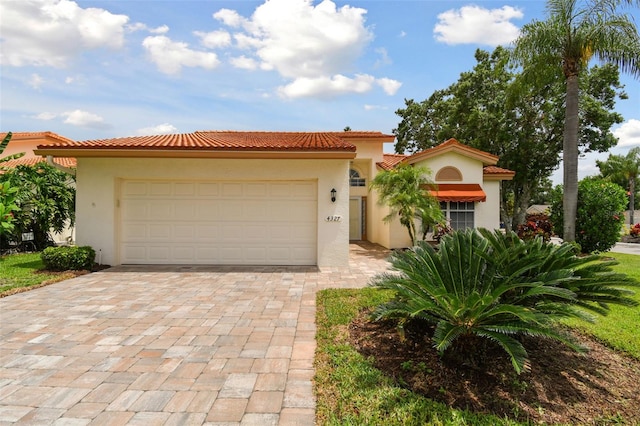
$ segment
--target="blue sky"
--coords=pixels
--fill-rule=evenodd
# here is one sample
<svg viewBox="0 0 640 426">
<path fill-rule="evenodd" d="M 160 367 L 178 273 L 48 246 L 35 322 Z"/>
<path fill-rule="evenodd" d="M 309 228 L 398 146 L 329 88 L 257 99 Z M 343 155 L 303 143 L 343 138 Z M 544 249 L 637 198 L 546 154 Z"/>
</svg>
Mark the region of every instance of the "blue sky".
<svg viewBox="0 0 640 426">
<path fill-rule="evenodd" d="M 517 37 L 520 27 L 534 19 L 544 19 L 544 1 L 520 1 L 341 1 L 279 0 L 260 1 L 120 0 L 98 1 L 43 0 L 1 0 L 0 131 L 52 131 L 79 141 L 126 136 L 213 130 L 341 131 L 346 125 L 355 130 L 372 130 L 390 133 L 400 120 L 395 111 L 404 106 L 404 98 L 423 100 L 435 90 L 449 86 L 474 65 L 474 49 L 492 50 L 497 44 L 507 45 Z M 614 129 L 621 142 L 611 153 L 623 154 L 640 143 L 640 81 L 625 75 L 621 76 L 630 99 L 618 102 L 617 109 L 626 120 Z M 580 163 L 580 177 L 598 172 L 593 160 L 604 156 L 587 155 Z M 561 173 L 557 171 L 553 180 L 559 182 Z"/>
</svg>

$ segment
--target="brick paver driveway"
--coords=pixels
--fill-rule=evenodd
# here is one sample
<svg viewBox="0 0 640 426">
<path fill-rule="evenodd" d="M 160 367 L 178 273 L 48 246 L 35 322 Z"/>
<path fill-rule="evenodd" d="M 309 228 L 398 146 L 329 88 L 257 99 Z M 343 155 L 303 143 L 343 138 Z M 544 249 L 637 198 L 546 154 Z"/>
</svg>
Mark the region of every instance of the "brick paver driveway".
<svg viewBox="0 0 640 426">
<path fill-rule="evenodd" d="M 314 425 L 315 402 L 312 390 L 313 362 L 315 347 L 315 292 L 330 287 L 363 287 L 372 275 L 386 268 L 386 251 L 371 245 L 351 245 L 350 267 L 333 269 L 257 267 L 251 268 L 209 267 L 118 267 L 0 299 L 0 424 L 120 425 L 252 424 L 258 425 L 281 424 Z"/>
</svg>

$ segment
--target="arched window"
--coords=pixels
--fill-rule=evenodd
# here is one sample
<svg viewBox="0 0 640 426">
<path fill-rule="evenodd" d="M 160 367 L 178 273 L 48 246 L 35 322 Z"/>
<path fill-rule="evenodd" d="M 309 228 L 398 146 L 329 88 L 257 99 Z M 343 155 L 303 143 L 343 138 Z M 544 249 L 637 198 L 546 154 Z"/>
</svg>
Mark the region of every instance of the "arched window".
<svg viewBox="0 0 640 426">
<path fill-rule="evenodd" d="M 440 169 L 437 173 L 435 179 L 437 181 L 462 181 L 462 174 L 459 169 L 452 166 L 447 166 Z"/>
<path fill-rule="evenodd" d="M 350 186 L 355 187 L 362 187 L 366 186 L 366 181 L 364 177 L 361 177 L 360 173 L 356 170 L 354 169 L 350 169 Z"/>
</svg>

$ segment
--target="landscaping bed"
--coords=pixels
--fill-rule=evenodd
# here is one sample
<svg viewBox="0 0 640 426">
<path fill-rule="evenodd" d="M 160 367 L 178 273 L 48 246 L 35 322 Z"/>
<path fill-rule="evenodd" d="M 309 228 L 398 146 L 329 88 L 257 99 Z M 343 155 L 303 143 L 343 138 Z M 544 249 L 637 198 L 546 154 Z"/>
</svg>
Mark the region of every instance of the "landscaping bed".
<svg viewBox="0 0 640 426">
<path fill-rule="evenodd" d="M 349 324 L 349 341 L 364 357 L 370 359 L 374 366 L 401 386 L 423 396 L 455 408 L 505 417 L 525 422 L 560 424 L 607 424 L 611 423 L 640 424 L 640 395 L 637 390 L 640 379 L 640 361 L 610 349 L 586 335 L 572 332 L 575 340 L 588 349 L 587 354 L 580 354 L 555 341 L 544 339 L 524 339 L 530 358 L 530 371 L 517 376 L 503 350 L 497 348 L 489 349 L 486 358 L 476 360 L 476 366 L 454 362 L 443 362 L 429 341 L 425 341 L 411 328 L 406 329 L 404 341 L 391 321 L 369 322 L 368 311 L 363 311 Z"/>
</svg>

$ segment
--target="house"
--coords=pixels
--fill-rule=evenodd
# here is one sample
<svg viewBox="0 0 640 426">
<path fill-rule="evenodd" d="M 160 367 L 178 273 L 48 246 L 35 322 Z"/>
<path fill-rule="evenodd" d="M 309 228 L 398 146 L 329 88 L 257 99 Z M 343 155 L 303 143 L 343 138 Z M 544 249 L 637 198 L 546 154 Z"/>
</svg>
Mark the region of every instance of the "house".
<svg viewBox="0 0 640 426">
<path fill-rule="evenodd" d="M 431 180 L 435 182 L 437 189 L 429 190 L 439 201 L 446 218 L 453 229 L 476 228 L 498 229 L 500 225 L 500 181 L 513 179 L 515 172 L 495 166 L 499 157 L 463 144 L 454 139 L 450 139 L 445 142 L 432 148 L 418 152 L 410 156 L 394 155 L 385 155 L 385 160 L 377 165 L 382 169 L 389 169 L 403 162 L 416 167 L 424 167 L 432 172 Z M 393 248 L 408 247 L 411 243 L 407 234 L 397 221 L 391 223 L 380 238 L 380 243 L 386 247 Z"/>
<path fill-rule="evenodd" d="M 47 158 L 35 154 L 34 151 L 38 146 L 43 146 L 58 143 L 75 143 L 70 139 L 50 131 L 44 131 L 42 132 L 12 132 L 12 136 L 7 146 L 0 156 L 5 157 L 16 154 L 23 153 L 25 154 L 19 158 L 7 161 L 0 164 L 0 174 L 5 169 L 9 169 L 14 168 L 20 165 L 31 166 L 47 161 Z M 54 243 L 59 244 L 65 244 L 74 239 L 74 231 L 73 227 L 69 226 L 59 233 L 51 231 L 49 233 Z M 54 166 L 67 173 L 74 174 L 74 169 L 76 166 L 76 162 L 75 158 L 62 157 L 57 159 Z M 3 140 L 7 134 L 5 131 L 0 134 L 0 140 Z"/>
<path fill-rule="evenodd" d="M 40 162 L 46 161 L 46 158 L 35 154 L 34 151 L 38 146 L 52 144 L 62 142 L 73 143 L 73 140 L 49 131 L 41 132 L 13 132 L 9 143 L 0 156 L 4 157 L 20 153 L 25 153 L 22 157 L 2 163 L 2 167 L 7 168 L 13 168 L 19 165 L 34 165 Z M 68 168 L 74 168 L 76 164 L 75 158 L 58 158 L 56 163 Z M 6 137 L 7 133 L 3 131 L 0 135 L 0 141 Z"/>
<path fill-rule="evenodd" d="M 394 142 L 394 136 L 375 132 L 275 132 L 199 131 L 187 134 L 131 137 L 80 142 L 64 141 L 37 147 L 36 155 L 77 158 L 76 232 L 78 244 L 93 246 L 104 264 L 227 264 L 347 266 L 349 240 L 368 240 L 391 248 L 404 245 L 399 224 L 383 224 L 386 208 L 379 205 L 376 194 L 368 189 L 369 180 L 381 169 L 402 161 L 417 165 L 428 164 L 437 174 L 446 165 L 447 169 L 438 175 L 441 181 L 451 185 L 474 184 L 474 195 L 486 194 L 486 199 L 473 201 L 475 226 L 499 227 L 499 180 L 513 173 L 495 167 L 497 158 L 454 141 L 409 157 L 384 155 L 384 144 Z"/>
</svg>

